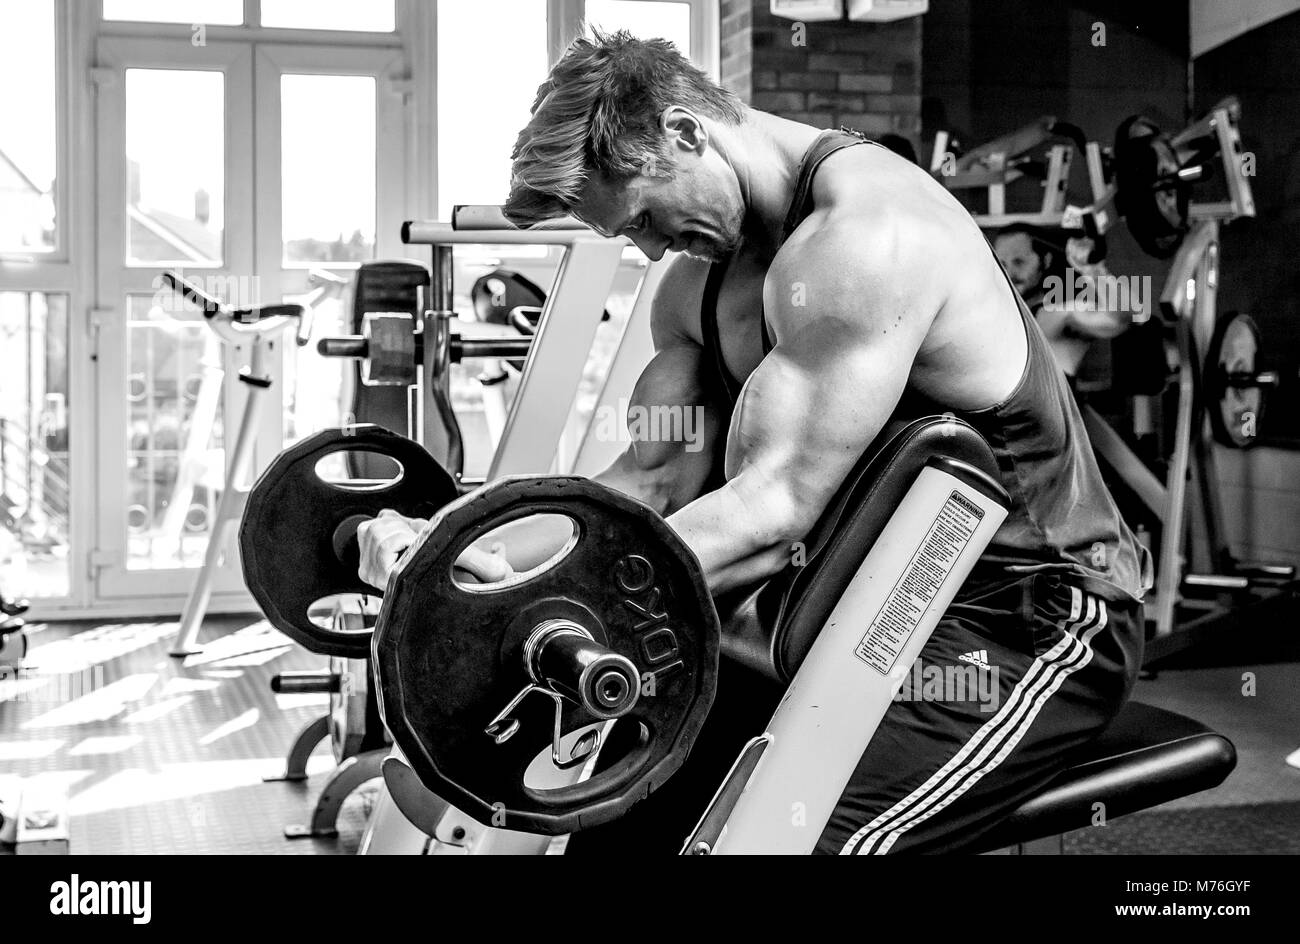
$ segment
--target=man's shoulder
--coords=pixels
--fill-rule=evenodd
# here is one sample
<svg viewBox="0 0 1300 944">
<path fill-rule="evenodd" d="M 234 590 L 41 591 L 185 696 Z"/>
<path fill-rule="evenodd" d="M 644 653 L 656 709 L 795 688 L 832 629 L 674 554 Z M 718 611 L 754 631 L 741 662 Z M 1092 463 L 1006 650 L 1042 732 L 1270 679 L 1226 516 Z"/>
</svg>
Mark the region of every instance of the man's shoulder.
<svg viewBox="0 0 1300 944">
<path fill-rule="evenodd" d="M 826 260 L 835 268 L 849 266 L 848 274 L 891 281 L 900 278 L 913 280 L 919 290 L 959 278 L 964 268 L 990 251 L 986 241 L 967 211 L 927 172 L 883 148 L 864 145 L 842 149 L 826 159 L 813 181 L 813 209 L 784 242 L 773 263 L 774 270 L 805 267 L 810 260 Z"/>
</svg>

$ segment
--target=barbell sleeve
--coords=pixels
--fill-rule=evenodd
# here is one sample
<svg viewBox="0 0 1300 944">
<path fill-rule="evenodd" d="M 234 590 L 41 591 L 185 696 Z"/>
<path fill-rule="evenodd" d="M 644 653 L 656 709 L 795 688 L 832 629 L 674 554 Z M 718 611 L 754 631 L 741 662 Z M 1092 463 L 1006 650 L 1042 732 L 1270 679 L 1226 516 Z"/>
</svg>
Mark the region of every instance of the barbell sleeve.
<svg viewBox="0 0 1300 944">
<path fill-rule="evenodd" d="M 361 335 L 322 338 L 318 343 L 317 348 L 319 354 L 328 357 L 357 358 L 366 358 L 369 354 L 368 340 Z"/>
<path fill-rule="evenodd" d="M 532 338 L 504 338 L 468 339 L 453 336 L 450 341 L 450 354 L 453 362 L 476 358 L 518 358 L 527 356 L 532 344 Z"/>
<path fill-rule="evenodd" d="M 535 681 L 581 706 L 596 718 L 613 719 L 626 714 L 637 702 L 640 692 L 640 678 L 634 663 L 594 640 L 588 632 L 569 620 L 553 619 L 538 625 L 525 644 L 525 659 Z"/>
<path fill-rule="evenodd" d="M 341 689 L 341 675 L 326 670 L 296 670 L 281 672 L 271 678 L 271 690 L 278 694 L 323 694 L 338 693 Z"/>
</svg>

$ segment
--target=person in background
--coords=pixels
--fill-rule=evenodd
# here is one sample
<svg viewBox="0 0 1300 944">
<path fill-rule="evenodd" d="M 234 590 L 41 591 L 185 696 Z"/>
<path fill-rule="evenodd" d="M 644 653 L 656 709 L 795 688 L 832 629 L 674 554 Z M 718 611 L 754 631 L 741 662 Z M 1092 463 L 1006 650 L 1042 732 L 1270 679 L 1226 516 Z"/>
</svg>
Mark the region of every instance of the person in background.
<svg viewBox="0 0 1300 944">
<path fill-rule="evenodd" d="M 1027 304 L 1047 339 L 1056 361 L 1073 386 L 1084 358 L 1094 341 L 1112 339 L 1128 328 L 1132 320 L 1131 312 L 1098 306 L 1094 290 L 1091 301 L 1076 302 L 1070 295 L 1072 286 L 1076 289 L 1086 284 L 1097 286 L 1100 280 L 1111 277 L 1103 261 L 1087 262 L 1094 244 L 1086 237 L 1068 237 L 1063 248 L 1047 239 L 1041 229 L 1019 223 L 1002 228 L 993 239 L 994 250 L 1015 287 Z M 1066 278 L 1073 269 L 1073 279 Z"/>
</svg>

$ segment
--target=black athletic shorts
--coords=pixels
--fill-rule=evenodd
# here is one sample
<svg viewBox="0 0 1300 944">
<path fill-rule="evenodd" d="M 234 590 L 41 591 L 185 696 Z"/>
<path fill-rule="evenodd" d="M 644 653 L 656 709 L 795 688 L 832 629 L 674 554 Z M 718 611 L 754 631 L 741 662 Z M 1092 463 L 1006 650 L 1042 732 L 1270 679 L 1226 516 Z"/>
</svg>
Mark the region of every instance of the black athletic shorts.
<svg viewBox="0 0 1300 944">
<path fill-rule="evenodd" d="M 941 620 L 869 744 L 816 846 L 820 854 L 861 854 L 962 852 L 977 846 L 982 835 L 1071 764 L 1074 753 L 1103 731 L 1127 698 L 1141 662 L 1142 606 L 1108 602 L 1056 575 L 1038 574 L 966 586 Z M 688 760 L 674 778 L 616 822 L 573 835 L 568 854 L 677 853 L 747 740 L 763 732 L 781 693 L 775 684 L 723 659 L 715 705 Z M 617 756 L 617 727 L 607 747 Z"/>
</svg>

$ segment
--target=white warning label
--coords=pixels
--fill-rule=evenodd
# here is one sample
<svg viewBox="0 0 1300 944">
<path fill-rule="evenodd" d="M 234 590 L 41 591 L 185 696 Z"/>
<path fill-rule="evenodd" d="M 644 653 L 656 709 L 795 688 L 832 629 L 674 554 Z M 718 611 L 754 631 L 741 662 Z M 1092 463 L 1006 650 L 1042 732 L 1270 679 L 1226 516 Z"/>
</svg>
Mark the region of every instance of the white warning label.
<svg viewBox="0 0 1300 944">
<path fill-rule="evenodd" d="M 957 559 L 970 540 L 985 512 L 954 489 L 944 504 L 897 582 L 892 589 L 855 650 L 857 657 L 882 674 L 888 675 L 918 624 L 922 615 L 934 600 Z"/>
</svg>

